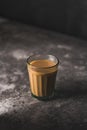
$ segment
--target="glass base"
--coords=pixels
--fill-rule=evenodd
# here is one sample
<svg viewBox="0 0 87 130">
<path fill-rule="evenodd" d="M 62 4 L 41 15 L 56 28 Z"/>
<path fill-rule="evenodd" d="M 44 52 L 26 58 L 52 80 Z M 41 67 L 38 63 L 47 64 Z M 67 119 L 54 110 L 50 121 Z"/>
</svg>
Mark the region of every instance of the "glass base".
<svg viewBox="0 0 87 130">
<path fill-rule="evenodd" d="M 39 99 L 37 100 L 47 101 L 52 100 L 54 96 L 54 94 L 53 92 L 51 96 L 46 96 L 40 97 L 35 95 L 31 93 L 31 94 L 33 97 Z"/>
</svg>

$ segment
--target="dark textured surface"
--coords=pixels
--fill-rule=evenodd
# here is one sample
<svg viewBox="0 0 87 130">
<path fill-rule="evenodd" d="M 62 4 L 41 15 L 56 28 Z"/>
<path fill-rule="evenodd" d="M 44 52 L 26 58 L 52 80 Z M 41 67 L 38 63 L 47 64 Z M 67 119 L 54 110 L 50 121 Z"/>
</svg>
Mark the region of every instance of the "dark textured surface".
<svg viewBox="0 0 87 130">
<path fill-rule="evenodd" d="M 14 0 L 16 1 L 8 0 L 0 0 L 0 15 L 14 19 L 22 21 L 26 23 L 35 25 L 47 28 L 53 30 L 55 30 L 59 32 L 68 33 L 68 34 L 80 37 L 87 39 L 87 0 Z"/>
<path fill-rule="evenodd" d="M 56 130 L 87 130 L 87 45 L 85 41 L 57 33 L 39 29 L 39 28 L 32 27 L 22 24 L 2 19 L 0 19 L 0 130 L 7 129 L 12 130 L 10 129 L 32 130 L 30 129 L 41 130 L 47 130 L 51 129 Z M 55 97 L 53 100 L 45 102 L 36 99 L 32 97 L 30 91 L 27 71 L 26 64 L 26 59 L 29 55 L 34 54 L 39 54 L 37 53 L 46 54 L 52 54 L 57 56 L 60 60 L 59 70 L 57 75 L 56 84 Z"/>
</svg>

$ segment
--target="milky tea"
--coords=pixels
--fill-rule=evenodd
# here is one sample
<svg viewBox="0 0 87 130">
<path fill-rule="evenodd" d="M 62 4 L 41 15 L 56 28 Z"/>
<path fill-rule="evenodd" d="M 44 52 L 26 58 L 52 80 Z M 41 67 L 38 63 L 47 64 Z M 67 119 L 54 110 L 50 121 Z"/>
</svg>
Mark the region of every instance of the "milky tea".
<svg viewBox="0 0 87 130">
<path fill-rule="evenodd" d="M 28 73 L 29 75 L 30 87 L 32 95 L 40 99 L 46 99 L 52 96 L 54 91 L 56 78 L 58 63 L 58 62 L 57 58 L 51 55 L 47 55 L 45 56 L 39 55 L 41 56 L 36 56 L 36 58 L 29 57 L 31 58 L 29 59 L 28 57 L 27 62 Z"/>
</svg>

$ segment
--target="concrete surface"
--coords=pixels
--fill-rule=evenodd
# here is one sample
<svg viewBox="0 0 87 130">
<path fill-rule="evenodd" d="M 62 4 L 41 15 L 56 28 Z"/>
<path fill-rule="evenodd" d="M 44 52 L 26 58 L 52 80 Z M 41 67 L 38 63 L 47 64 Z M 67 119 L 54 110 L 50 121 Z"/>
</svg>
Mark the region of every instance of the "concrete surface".
<svg viewBox="0 0 87 130">
<path fill-rule="evenodd" d="M 58 130 L 87 130 L 87 41 L 86 41 L 58 33 L 49 31 L 19 23 L 3 19 L 0 19 L 0 130 L 8 129 L 9 130 L 14 130 L 18 129 L 25 130 L 51 130 L 49 129 Z M 30 91 L 26 63 L 26 59 L 29 55 L 34 54 L 39 54 L 37 53 L 46 54 L 51 54 L 55 55 L 59 58 L 60 62 L 59 69 L 56 80 L 56 84 L 55 97 L 53 100 L 44 102 L 45 101 L 40 101 L 32 97 Z"/>
</svg>

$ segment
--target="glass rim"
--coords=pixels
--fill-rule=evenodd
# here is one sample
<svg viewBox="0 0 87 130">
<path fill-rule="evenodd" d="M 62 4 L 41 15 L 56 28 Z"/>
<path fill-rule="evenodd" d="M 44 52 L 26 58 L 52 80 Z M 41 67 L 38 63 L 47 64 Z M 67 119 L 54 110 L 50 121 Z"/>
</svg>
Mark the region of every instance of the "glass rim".
<svg viewBox="0 0 87 130">
<path fill-rule="evenodd" d="M 59 60 L 56 56 L 52 55 L 39 54 L 35 54 L 30 56 L 27 58 L 27 65 L 28 63 L 31 67 L 39 69 L 46 69 L 56 67 L 58 64 L 59 66 Z M 51 66 L 47 67 L 49 66 L 45 67 L 37 67 L 31 64 L 30 65 L 31 61 L 29 63 L 29 59 L 30 59 L 35 56 L 52 56 L 56 58 L 57 63 L 54 64 L 56 65 Z M 32 61 L 33 61 L 33 60 L 32 59 Z"/>
</svg>

